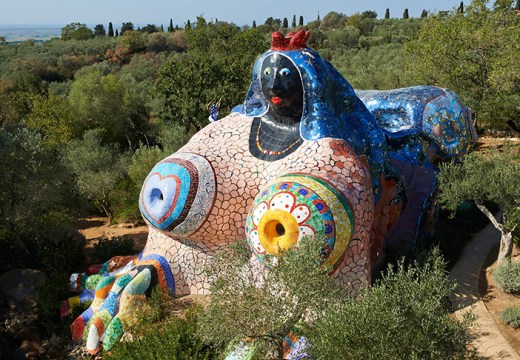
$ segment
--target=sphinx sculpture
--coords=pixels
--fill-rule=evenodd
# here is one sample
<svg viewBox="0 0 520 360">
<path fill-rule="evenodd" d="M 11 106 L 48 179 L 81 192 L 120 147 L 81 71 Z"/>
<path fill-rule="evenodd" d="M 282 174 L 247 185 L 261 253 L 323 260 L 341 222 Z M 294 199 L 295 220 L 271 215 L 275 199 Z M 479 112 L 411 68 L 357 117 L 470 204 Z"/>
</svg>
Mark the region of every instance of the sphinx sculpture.
<svg viewBox="0 0 520 360">
<path fill-rule="evenodd" d="M 323 239 L 321 259 L 331 269 L 330 276 L 354 294 L 361 285 L 370 281 L 387 249 L 409 249 L 421 233 L 428 232 L 435 219 L 436 179 L 439 162 L 460 158 L 477 138 L 470 112 L 451 91 L 430 86 L 421 86 L 389 91 L 355 91 L 333 66 L 306 45 L 309 33 L 302 30 L 287 37 L 274 32 L 271 49 L 256 59 L 251 84 L 243 104 L 236 107 L 228 117 L 211 123 L 194 136 L 185 146 L 156 165 L 145 180 L 139 199 L 141 212 L 150 229 L 146 246 L 139 256 L 113 259 L 101 267 L 71 278 L 72 285 L 85 293 L 71 302 L 94 297 L 91 307 L 71 325 L 74 339 L 84 337 L 87 349 L 92 352 L 111 348 L 132 321 L 135 307 L 146 307 L 146 298 L 155 284 L 171 294 L 208 294 L 210 284 L 203 271 L 206 263 L 218 252 L 225 251 L 229 244 L 247 237 L 253 261 L 263 264 L 280 251 L 296 245 L 302 236 L 313 235 Z"/>
</svg>

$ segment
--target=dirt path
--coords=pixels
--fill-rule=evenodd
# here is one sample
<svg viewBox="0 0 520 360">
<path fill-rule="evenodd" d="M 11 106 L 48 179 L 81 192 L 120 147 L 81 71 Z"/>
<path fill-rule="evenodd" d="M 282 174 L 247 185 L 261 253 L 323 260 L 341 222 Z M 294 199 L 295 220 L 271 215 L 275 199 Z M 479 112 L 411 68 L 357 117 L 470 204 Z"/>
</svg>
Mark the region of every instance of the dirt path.
<svg viewBox="0 0 520 360">
<path fill-rule="evenodd" d="M 78 229 L 85 237 L 87 242 L 86 247 L 87 252 L 92 249 L 99 239 L 103 237 L 111 238 L 121 236 L 127 236 L 134 240 L 134 246 L 137 251 L 141 251 L 145 246 L 148 233 L 148 226 L 138 226 L 128 223 L 113 225 L 108 225 L 108 218 L 104 217 L 94 217 L 90 218 L 85 218 L 78 221 Z"/>
<path fill-rule="evenodd" d="M 487 308 L 480 294 L 479 283 L 485 280 L 485 266 L 488 255 L 499 243 L 500 237 L 499 233 L 490 223 L 488 226 L 476 234 L 472 241 L 467 244 L 461 257 L 450 273 L 450 278 L 456 281 L 458 286 L 452 298 L 452 302 L 456 308 L 460 309 L 455 314 L 460 320 L 466 311 L 471 311 L 478 317 L 471 329 L 471 334 L 473 339 L 472 344 L 485 359 L 520 359 L 513 347 L 505 338 Z M 513 346 L 520 344 L 517 336 L 511 338 Z M 496 253 L 489 256 L 496 258 Z"/>
</svg>

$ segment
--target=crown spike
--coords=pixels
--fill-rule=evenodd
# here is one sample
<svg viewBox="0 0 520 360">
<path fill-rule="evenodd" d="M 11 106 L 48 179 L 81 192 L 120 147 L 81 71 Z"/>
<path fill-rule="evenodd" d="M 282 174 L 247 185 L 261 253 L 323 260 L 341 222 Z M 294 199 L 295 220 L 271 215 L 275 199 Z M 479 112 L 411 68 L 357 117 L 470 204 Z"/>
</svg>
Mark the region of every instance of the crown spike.
<svg viewBox="0 0 520 360">
<path fill-rule="evenodd" d="M 310 33 L 311 32 L 302 29 L 296 33 L 290 32 L 286 37 L 279 32 L 272 32 L 272 42 L 271 49 L 274 50 L 282 51 L 297 50 L 307 48 L 307 43 Z"/>
</svg>

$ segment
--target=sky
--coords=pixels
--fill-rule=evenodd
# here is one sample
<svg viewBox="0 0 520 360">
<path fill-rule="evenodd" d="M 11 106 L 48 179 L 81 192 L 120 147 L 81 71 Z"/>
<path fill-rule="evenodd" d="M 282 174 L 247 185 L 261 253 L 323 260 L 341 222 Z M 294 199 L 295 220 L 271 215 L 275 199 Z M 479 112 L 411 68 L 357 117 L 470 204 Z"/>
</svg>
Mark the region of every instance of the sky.
<svg viewBox="0 0 520 360">
<path fill-rule="evenodd" d="M 232 22 L 240 26 L 246 24 L 251 25 L 254 19 L 259 26 L 270 16 L 282 19 L 286 16 L 290 23 L 294 14 L 298 18 L 302 14 L 305 23 L 316 19 L 319 12 L 321 19 L 331 10 L 349 15 L 367 10 L 375 10 L 380 18 L 384 16 L 385 9 L 389 7 L 391 17 L 401 17 L 405 8 L 409 9 L 410 17 L 419 17 L 423 9 L 430 11 L 449 10 L 459 5 L 461 0 L 437 0 L 429 2 L 420 2 L 416 0 L 298 0 L 264 0 L 260 1 L 246 0 L 84 0 L 0 0 L 0 25 L 62 25 L 74 22 L 84 23 L 90 25 L 112 23 L 116 25 L 129 21 L 136 26 L 151 24 L 168 26 L 170 18 L 181 27 L 189 18 L 192 22 L 197 16 L 202 15 L 208 20 L 215 20 Z"/>
</svg>

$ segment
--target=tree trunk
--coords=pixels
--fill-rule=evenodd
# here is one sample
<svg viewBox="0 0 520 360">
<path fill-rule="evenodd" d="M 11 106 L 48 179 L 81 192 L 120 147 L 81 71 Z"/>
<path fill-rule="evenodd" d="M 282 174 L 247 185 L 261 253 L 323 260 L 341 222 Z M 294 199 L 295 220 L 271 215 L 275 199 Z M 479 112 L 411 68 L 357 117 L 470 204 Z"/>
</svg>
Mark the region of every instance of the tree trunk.
<svg viewBox="0 0 520 360">
<path fill-rule="evenodd" d="M 498 264 L 499 263 L 503 260 L 510 257 L 511 256 L 513 244 L 512 239 L 512 232 L 502 232 L 501 237 L 500 244 L 500 248 L 497 260 Z"/>
<path fill-rule="evenodd" d="M 495 228 L 499 230 L 501 234 L 500 245 L 499 253 L 497 259 L 497 263 L 499 263 L 503 260 L 510 257 L 512 250 L 512 238 L 513 232 L 508 230 L 502 223 L 498 222 L 495 217 L 486 207 L 483 203 L 479 201 L 475 201 L 476 205 L 482 213 L 484 213 L 495 227 Z M 499 211 L 499 218 L 502 218 L 503 210 Z"/>
<path fill-rule="evenodd" d="M 102 202 L 100 203 L 103 210 L 107 216 L 108 218 L 108 224 L 110 225 L 112 222 L 113 218 L 113 214 L 108 205 L 109 204 L 105 204 Z"/>
</svg>

